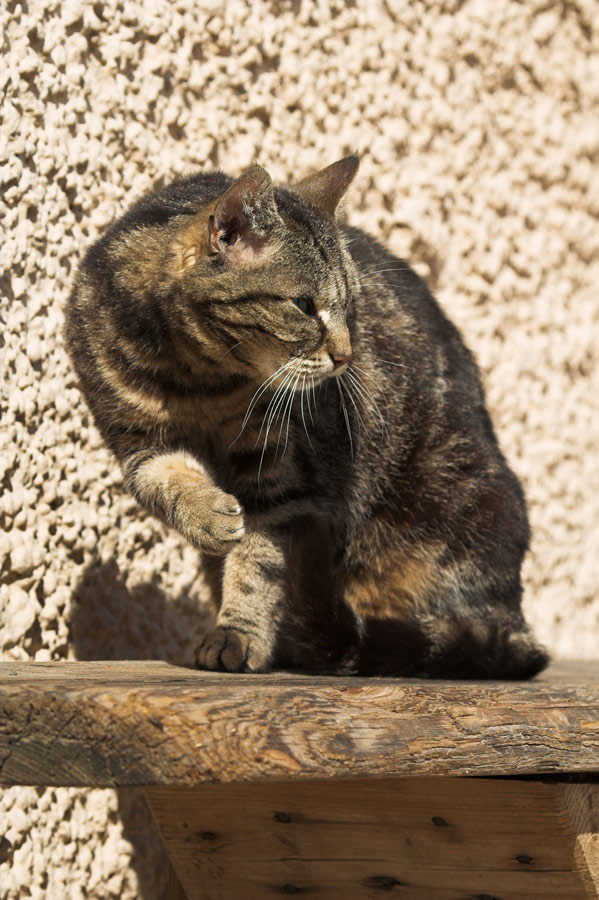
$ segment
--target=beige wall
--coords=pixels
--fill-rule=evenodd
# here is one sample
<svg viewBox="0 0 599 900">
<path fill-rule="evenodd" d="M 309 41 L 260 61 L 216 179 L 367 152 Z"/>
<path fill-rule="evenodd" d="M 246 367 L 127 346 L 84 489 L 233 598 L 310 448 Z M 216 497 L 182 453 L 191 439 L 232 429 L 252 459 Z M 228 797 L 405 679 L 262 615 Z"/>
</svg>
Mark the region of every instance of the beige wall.
<svg viewBox="0 0 599 900">
<path fill-rule="evenodd" d="M 88 418 L 61 342 L 62 311 L 77 260 L 89 241 L 135 198 L 172 174 L 217 166 L 234 173 L 257 158 L 283 181 L 359 149 L 363 167 L 347 202 L 350 220 L 371 230 L 425 274 L 480 360 L 501 442 L 527 489 L 535 537 L 526 566 L 526 610 L 540 637 L 558 654 L 599 656 L 598 315 L 599 19 L 595 0 L 555 3 L 497 0 L 402 2 L 398 0 L 233 2 L 225 6 L 189 0 L 116 4 L 11 0 L 1 6 L 6 31 L 0 66 L 2 135 L 9 138 L 9 154 L 0 171 L 5 198 L 0 199 L 4 386 L 1 456 L 0 611 L 4 659 L 188 657 L 202 623 L 196 552 L 144 515 L 121 490 L 119 474 Z M 0 819 L 12 848 L 0 870 L 1 897 L 47 900 L 159 898 L 162 855 L 137 792 L 11 789 L 0 798 Z"/>
</svg>

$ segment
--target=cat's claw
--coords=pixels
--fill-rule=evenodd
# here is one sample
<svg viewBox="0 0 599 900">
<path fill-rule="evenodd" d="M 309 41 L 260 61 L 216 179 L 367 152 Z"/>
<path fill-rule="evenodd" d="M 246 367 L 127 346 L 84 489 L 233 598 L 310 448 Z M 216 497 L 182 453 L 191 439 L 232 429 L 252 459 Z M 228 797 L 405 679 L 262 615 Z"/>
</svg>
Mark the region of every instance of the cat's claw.
<svg viewBox="0 0 599 900">
<path fill-rule="evenodd" d="M 268 671 L 268 651 L 258 636 L 249 634 L 238 630 L 233 626 L 220 625 L 204 637 L 202 642 L 195 652 L 195 661 L 198 668 L 214 671 L 221 671 L 254 673 Z"/>
</svg>

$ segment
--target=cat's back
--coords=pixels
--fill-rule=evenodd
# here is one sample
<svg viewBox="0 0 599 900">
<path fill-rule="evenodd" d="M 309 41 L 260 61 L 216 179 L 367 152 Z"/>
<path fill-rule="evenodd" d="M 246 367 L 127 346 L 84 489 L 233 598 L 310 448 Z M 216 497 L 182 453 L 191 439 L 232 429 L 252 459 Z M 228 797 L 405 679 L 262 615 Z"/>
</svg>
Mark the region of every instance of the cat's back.
<svg viewBox="0 0 599 900">
<path fill-rule="evenodd" d="M 379 315 L 394 315 L 400 308 L 406 318 L 423 331 L 442 328 L 447 325 L 452 333 L 457 331 L 443 311 L 424 280 L 414 270 L 406 260 L 396 256 L 378 240 L 361 229 L 345 224 L 340 227 L 348 244 L 349 251 L 358 270 L 361 292 Z"/>
<path fill-rule="evenodd" d="M 405 260 L 395 256 L 379 241 L 362 230 L 348 225 L 343 225 L 342 230 L 358 272 L 360 284 L 357 315 L 379 357 L 388 362 L 397 378 L 401 377 L 401 369 L 409 366 L 412 385 L 422 387 L 421 380 L 429 386 L 431 377 L 448 376 L 454 385 L 467 382 L 470 390 L 479 401 L 483 395 L 477 365 L 460 332 L 439 304 L 426 283 Z M 393 368 L 392 362 L 404 364 Z"/>
<path fill-rule="evenodd" d="M 116 240 L 122 239 L 132 230 L 154 226 L 164 226 L 177 216 L 194 214 L 203 205 L 223 193 L 232 182 L 232 178 L 221 172 L 208 172 L 182 177 L 140 198 L 118 219 L 109 228 L 88 250 L 81 267 L 85 270 L 98 263 L 100 258 L 105 259 L 108 246 Z"/>
<path fill-rule="evenodd" d="M 149 421 L 162 409 L 161 386 L 155 372 L 172 361 L 167 310 L 154 294 L 153 285 L 158 283 L 169 241 L 169 232 L 183 216 L 192 216 L 204 205 L 224 192 L 233 180 L 220 171 L 183 177 L 139 199 L 89 247 L 79 267 L 65 311 L 64 336 L 82 389 L 100 427 L 119 411 L 128 416 L 132 409 L 146 408 Z"/>
<path fill-rule="evenodd" d="M 151 268 L 160 265 L 161 247 L 166 246 L 166 232 L 171 221 L 181 216 L 192 215 L 205 204 L 225 191 L 232 181 L 231 177 L 221 172 L 208 172 L 182 177 L 140 198 L 88 248 L 79 267 L 65 311 L 65 336 L 72 355 L 77 359 L 87 351 L 86 342 L 82 340 L 84 334 L 94 334 L 96 340 L 100 339 L 108 317 L 122 306 L 134 312 L 119 277 L 119 271 L 128 265 L 128 260 Z M 144 257 L 133 246 L 133 238 L 142 232 L 147 235 L 144 239 L 148 252 Z"/>
</svg>

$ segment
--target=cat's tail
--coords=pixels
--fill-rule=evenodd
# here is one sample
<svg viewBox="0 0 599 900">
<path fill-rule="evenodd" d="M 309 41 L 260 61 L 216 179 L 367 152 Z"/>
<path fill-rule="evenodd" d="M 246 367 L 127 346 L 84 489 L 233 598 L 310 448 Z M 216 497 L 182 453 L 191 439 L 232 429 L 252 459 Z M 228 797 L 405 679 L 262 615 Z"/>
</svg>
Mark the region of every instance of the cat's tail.
<svg viewBox="0 0 599 900">
<path fill-rule="evenodd" d="M 505 621 L 495 617 L 466 619 L 446 615 L 438 616 L 427 615 L 403 620 L 369 617 L 363 618 L 361 632 L 351 663 L 346 664 L 345 671 L 360 675 L 449 678 L 500 679 L 518 680 L 531 678 L 545 668 L 549 661 L 547 652 L 537 645 L 527 625 L 519 615 L 511 621 L 509 616 Z"/>
</svg>

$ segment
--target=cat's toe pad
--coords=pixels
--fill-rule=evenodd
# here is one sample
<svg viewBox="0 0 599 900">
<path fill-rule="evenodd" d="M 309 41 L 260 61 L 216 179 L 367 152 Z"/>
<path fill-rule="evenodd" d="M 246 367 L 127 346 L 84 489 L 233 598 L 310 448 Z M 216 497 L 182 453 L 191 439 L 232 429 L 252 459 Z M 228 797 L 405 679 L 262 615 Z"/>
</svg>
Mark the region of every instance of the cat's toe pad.
<svg viewBox="0 0 599 900">
<path fill-rule="evenodd" d="M 268 654 L 259 637 L 238 630 L 234 627 L 220 625 L 207 635 L 195 652 L 196 667 L 213 671 L 246 672 L 262 672 L 267 670 Z"/>
</svg>

